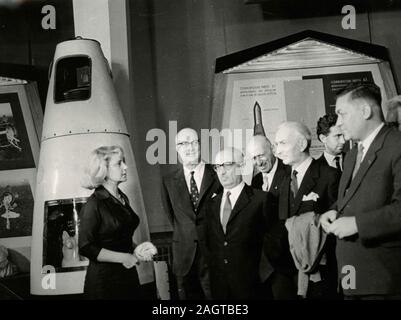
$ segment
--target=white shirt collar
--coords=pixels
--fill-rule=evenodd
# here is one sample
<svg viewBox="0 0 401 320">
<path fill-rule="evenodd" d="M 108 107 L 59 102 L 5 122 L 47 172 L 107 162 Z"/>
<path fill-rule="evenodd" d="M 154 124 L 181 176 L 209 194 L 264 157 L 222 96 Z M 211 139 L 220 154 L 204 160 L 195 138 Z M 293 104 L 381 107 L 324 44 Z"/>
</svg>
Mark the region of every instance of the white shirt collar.
<svg viewBox="0 0 401 320">
<path fill-rule="evenodd" d="M 189 169 L 184 166 L 183 165 L 184 173 L 185 175 L 189 175 L 190 177 L 190 173 L 193 171 L 194 171 L 194 175 L 198 173 L 204 169 L 205 163 L 201 160 L 198 164 L 194 169 Z"/>
<path fill-rule="evenodd" d="M 198 190 L 199 193 L 204 173 L 205 167 L 205 163 L 201 160 L 197 166 L 193 169 L 191 170 L 183 166 L 184 174 L 186 182 L 189 191 L 191 188 L 190 186 L 191 172 L 194 171 L 194 177 Z"/>
<path fill-rule="evenodd" d="M 340 158 L 340 163 L 341 165 L 342 154 L 334 155 L 330 154 L 325 151 L 324 152 L 324 156 L 328 164 L 332 167 L 336 168 L 336 165 L 335 158 L 338 157 Z"/>
<path fill-rule="evenodd" d="M 242 181 L 242 182 L 233 188 L 231 189 L 224 189 L 223 197 L 222 201 L 222 205 L 223 205 L 228 191 L 230 191 L 230 199 L 232 207 L 233 209 L 245 185 L 244 181 Z"/>
<path fill-rule="evenodd" d="M 276 158 L 275 162 L 270 172 L 266 173 L 262 173 L 262 176 L 267 176 L 268 180 L 269 188 L 270 189 L 272 183 L 274 178 L 274 176 L 277 170 L 278 164 L 278 159 Z"/>
<path fill-rule="evenodd" d="M 304 176 L 306 172 L 311 164 L 313 159 L 311 158 L 313 157 L 309 156 L 296 168 L 292 168 L 292 173 L 295 169 L 297 172 L 297 176 L 298 186 L 300 186 Z"/>
<path fill-rule="evenodd" d="M 363 145 L 363 154 L 362 159 L 363 159 L 365 155 L 373 141 L 376 137 L 381 129 L 384 125 L 384 123 L 381 123 L 377 128 L 370 133 L 368 137 L 358 143 Z"/>
</svg>

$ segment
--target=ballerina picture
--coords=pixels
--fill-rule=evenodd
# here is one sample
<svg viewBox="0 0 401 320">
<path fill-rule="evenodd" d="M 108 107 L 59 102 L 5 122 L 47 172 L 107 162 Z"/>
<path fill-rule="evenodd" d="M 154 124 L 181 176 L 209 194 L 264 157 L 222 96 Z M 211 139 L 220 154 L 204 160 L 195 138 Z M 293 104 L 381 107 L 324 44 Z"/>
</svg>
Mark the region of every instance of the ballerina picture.
<svg viewBox="0 0 401 320">
<path fill-rule="evenodd" d="M 18 213 L 11 210 L 15 209 L 17 207 L 17 203 L 15 203 L 15 198 L 18 196 L 15 196 L 10 192 L 7 191 L 3 193 L 1 200 L 0 208 L 4 207 L 5 211 L 6 212 L 1 215 L 2 218 L 6 219 L 6 229 L 10 231 L 11 227 L 10 219 L 15 219 L 20 217 L 20 213 Z"/>
</svg>

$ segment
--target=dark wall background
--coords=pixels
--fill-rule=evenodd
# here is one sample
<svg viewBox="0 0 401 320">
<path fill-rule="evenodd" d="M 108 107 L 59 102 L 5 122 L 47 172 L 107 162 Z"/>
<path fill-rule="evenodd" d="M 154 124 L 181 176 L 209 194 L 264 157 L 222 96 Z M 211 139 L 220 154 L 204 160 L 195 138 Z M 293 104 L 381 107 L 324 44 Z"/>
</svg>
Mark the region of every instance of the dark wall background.
<svg viewBox="0 0 401 320">
<path fill-rule="evenodd" d="M 153 128 L 162 128 L 167 134 L 169 120 L 177 120 L 179 128 L 189 126 L 196 129 L 209 128 L 214 74 L 215 58 L 274 40 L 306 29 L 310 29 L 385 46 L 389 49 L 396 78 L 401 79 L 401 40 L 399 33 L 401 22 L 401 10 L 398 2 L 389 0 L 375 1 L 346 1 L 346 4 L 355 4 L 357 14 L 355 30 L 342 30 L 341 1 L 293 0 L 154 0 L 128 0 L 130 13 L 134 95 L 133 110 L 134 117 L 133 146 L 152 232 L 170 230 L 169 224 L 161 211 L 159 188 L 161 174 L 173 168 L 167 165 L 148 165 L 146 158 L 146 150 L 153 142 L 146 142 L 146 133 Z M 47 71 L 57 43 L 74 36 L 72 0 L 54 1 L 28 1 L 20 7 L 12 9 L 0 5 L 0 75 L 37 80 L 44 107 L 47 88 Z M 46 3 L 56 6 L 57 22 L 56 30 L 42 30 L 41 25 L 41 9 Z"/>
<path fill-rule="evenodd" d="M 341 24 L 341 13 L 342 3 L 334 1 L 260 1 L 256 4 L 248 4 L 243 0 L 137 0 L 130 2 L 135 98 L 134 107 L 136 111 L 135 121 L 137 130 L 134 141 L 140 177 L 150 224 L 153 231 L 169 228 L 168 223 L 162 214 L 159 199 L 160 174 L 172 168 L 168 166 L 153 166 L 146 163 L 145 151 L 152 143 L 145 140 L 147 131 L 155 127 L 161 128 L 167 132 L 169 120 L 178 120 L 178 128 L 188 126 L 198 129 L 209 128 L 213 85 L 215 58 L 261 44 L 308 29 L 324 32 L 340 36 L 381 45 L 388 48 L 392 59 L 395 76 L 400 80 L 401 74 L 401 39 L 398 31 L 401 24 L 401 12 L 398 5 L 391 1 L 346 1 L 346 5 L 354 3 L 357 14 L 355 30 L 343 30 Z"/>
<path fill-rule="evenodd" d="M 0 76 L 4 76 L 37 81 L 42 107 L 44 109 L 48 84 L 48 69 L 54 55 L 55 48 L 57 43 L 74 37 L 73 13 L 72 6 L 72 0 L 55 0 L 51 1 L 29 0 L 15 6 L 3 4 L 11 1 L 1 2 L 0 7 Z M 56 29 L 50 29 L 46 30 L 42 28 L 42 20 L 45 15 L 41 13 L 42 7 L 46 5 L 53 5 L 56 10 Z"/>
</svg>

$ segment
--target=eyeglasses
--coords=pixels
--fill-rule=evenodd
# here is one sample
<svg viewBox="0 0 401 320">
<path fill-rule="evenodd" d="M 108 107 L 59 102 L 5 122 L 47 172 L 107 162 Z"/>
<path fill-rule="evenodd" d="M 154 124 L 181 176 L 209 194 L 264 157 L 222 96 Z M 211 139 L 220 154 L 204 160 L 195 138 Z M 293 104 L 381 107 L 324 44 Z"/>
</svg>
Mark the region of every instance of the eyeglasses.
<svg viewBox="0 0 401 320">
<path fill-rule="evenodd" d="M 194 146 L 194 147 L 199 145 L 199 141 L 198 140 L 194 140 L 190 142 L 184 141 L 186 142 L 183 142 L 177 143 L 177 147 L 184 147 L 186 148 L 190 146 Z"/>
<path fill-rule="evenodd" d="M 236 162 L 228 162 L 221 164 L 217 164 L 213 165 L 213 169 L 217 172 L 221 170 L 221 168 L 224 168 L 226 172 L 227 171 L 228 171 L 233 168 L 236 164 Z"/>
</svg>

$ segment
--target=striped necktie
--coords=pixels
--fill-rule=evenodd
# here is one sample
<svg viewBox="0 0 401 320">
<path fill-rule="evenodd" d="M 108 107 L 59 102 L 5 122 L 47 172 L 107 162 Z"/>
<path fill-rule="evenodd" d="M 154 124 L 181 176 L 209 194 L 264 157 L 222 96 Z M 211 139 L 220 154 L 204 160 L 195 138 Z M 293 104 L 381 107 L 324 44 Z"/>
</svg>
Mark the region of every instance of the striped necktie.
<svg viewBox="0 0 401 320">
<path fill-rule="evenodd" d="M 231 203 L 230 198 L 229 198 L 231 194 L 229 190 L 226 194 L 226 200 L 224 204 L 223 210 L 222 219 L 221 223 L 223 228 L 224 233 L 226 233 L 226 227 L 230 216 L 232 211 L 232 207 Z"/>
<path fill-rule="evenodd" d="M 298 172 L 295 170 L 293 170 L 291 176 L 291 185 L 290 185 L 293 196 L 295 198 L 298 191 L 298 187 L 297 174 Z"/>
</svg>

